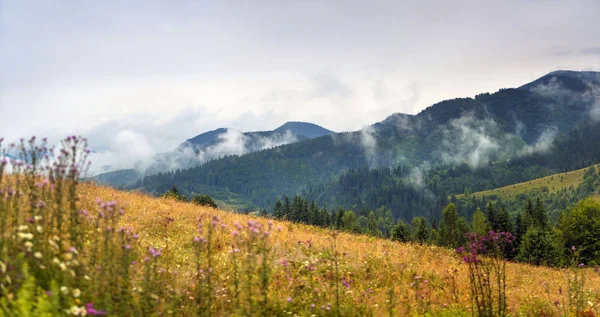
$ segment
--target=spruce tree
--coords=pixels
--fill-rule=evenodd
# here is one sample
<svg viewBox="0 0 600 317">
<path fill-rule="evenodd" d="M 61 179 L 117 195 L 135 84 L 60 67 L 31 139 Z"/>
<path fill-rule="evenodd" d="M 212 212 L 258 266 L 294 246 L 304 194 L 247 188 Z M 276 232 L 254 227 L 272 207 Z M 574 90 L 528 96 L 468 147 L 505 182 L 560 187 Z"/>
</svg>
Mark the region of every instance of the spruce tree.
<svg viewBox="0 0 600 317">
<path fill-rule="evenodd" d="M 483 213 L 478 206 L 473 216 L 472 224 L 473 232 L 481 236 L 487 234 L 489 231 L 489 227 L 486 221 L 485 215 Z"/>
</svg>

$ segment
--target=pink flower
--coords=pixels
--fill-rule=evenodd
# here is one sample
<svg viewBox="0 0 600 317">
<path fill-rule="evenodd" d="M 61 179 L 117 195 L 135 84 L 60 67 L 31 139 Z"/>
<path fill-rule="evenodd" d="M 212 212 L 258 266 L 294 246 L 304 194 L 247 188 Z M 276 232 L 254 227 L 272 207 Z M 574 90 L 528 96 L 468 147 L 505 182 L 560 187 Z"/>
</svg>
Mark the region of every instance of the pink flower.
<svg viewBox="0 0 600 317">
<path fill-rule="evenodd" d="M 92 315 L 106 315 L 106 312 L 104 311 L 100 311 L 94 308 L 92 303 L 88 303 L 87 305 L 86 303 L 86 310 L 87 314 Z"/>
</svg>

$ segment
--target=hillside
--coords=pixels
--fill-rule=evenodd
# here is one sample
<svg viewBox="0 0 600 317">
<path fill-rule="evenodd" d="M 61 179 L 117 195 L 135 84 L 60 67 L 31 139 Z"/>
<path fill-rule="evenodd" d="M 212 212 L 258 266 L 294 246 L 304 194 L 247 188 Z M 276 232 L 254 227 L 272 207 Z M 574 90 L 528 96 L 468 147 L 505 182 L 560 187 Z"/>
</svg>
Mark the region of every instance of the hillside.
<svg viewBox="0 0 600 317">
<path fill-rule="evenodd" d="M 520 194 L 524 194 L 532 190 L 536 190 L 547 189 L 549 193 L 555 193 L 571 187 L 577 188 L 583 181 L 583 176 L 585 172 L 589 167 L 584 168 L 568 172 L 560 173 L 524 182 L 488 190 L 475 192 L 468 195 L 478 198 L 495 195 L 501 198 L 507 198 L 514 197 Z M 456 195 L 457 198 L 462 198 L 466 196 L 462 194 L 460 195 Z M 598 169 L 600 165 L 594 165 Z"/>
<path fill-rule="evenodd" d="M 453 251 L 433 246 L 393 242 L 366 236 L 340 233 L 335 242 L 339 253 L 344 255 L 339 259 L 340 274 L 347 285 L 341 285 L 342 310 L 351 315 L 371 312 L 380 315 L 387 314 L 390 287 L 395 292 L 394 307 L 395 315 L 411 315 L 423 313 L 425 309 L 434 315 L 454 316 L 467 315 L 470 307 L 467 267 Z M 190 280 L 193 269 L 194 255 L 191 242 L 196 234 L 196 219 L 218 217 L 225 229 L 217 237 L 215 258 L 222 259 L 220 271 L 231 269 L 232 263 L 227 261 L 229 251 L 228 246 L 235 243 L 235 237 L 229 233 L 235 229 L 237 223 L 243 225 L 256 221 L 267 227 L 267 220 L 195 206 L 190 204 L 155 198 L 139 193 L 125 192 L 93 185 L 82 185 L 80 191 L 83 206 L 92 210 L 96 204 L 93 199 L 115 200 L 127 210 L 118 226 L 131 227 L 140 235 L 141 245 L 151 245 L 164 248 L 163 264 L 169 272 L 177 270 L 181 281 Z M 306 264 L 317 267 L 312 276 L 320 291 L 314 300 L 316 304 L 315 312 L 325 313 L 334 301 L 335 286 L 330 284 L 328 275 L 332 274 L 330 258 L 333 240 L 330 230 L 278 221 L 273 221 L 273 232 L 270 239 L 273 281 L 269 284 L 269 299 L 286 307 L 286 301 L 300 306 L 310 301 L 299 289 L 307 286 L 307 272 L 302 269 Z M 567 289 L 566 275 L 561 270 L 510 263 L 507 267 L 507 282 L 508 306 L 510 311 L 534 315 L 541 310 L 551 311 L 555 300 L 563 301 L 564 297 L 558 295 L 559 289 Z M 600 276 L 594 274 L 592 270 L 587 270 L 586 288 L 595 292 L 600 292 Z M 230 282 L 222 275 L 217 283 L 226 287 Z M 415 289 L 414 281 L 425 280 Z M 424 292 L 425 296 L 421 299 L 417 292 Z M 551 294 L 548 299 L 542 294 Z"/>
</svg>

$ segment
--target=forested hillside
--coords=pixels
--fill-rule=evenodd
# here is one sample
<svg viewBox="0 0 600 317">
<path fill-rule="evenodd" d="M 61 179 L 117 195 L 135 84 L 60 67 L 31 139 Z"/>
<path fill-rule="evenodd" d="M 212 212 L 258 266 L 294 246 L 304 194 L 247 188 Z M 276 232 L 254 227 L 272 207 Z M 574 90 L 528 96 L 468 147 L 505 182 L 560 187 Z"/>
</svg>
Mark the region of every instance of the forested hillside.
<svg viewBox="0 0 600 317">
<path fill-rule="evenodd" d="M 159 195 L 175 184 L 187 196 L 199 193 L 215 194 L 229 191 L 237 197 L 234 205 L 249 209 L 272 206 L 277 197 L 303 193 L 315 200 L 335 206 L 352 206 L 372 209 L 382 205 L 392 208 L 395 216 L 409 219 L 415 215 L 427 215 L 444 203 L 447 195 L 490 189 L 591 165 L 598 161 L 595 113 L 599 83 L 596 73 L 554 72 L 518 89 L 503 89 L 493 94 L 487 93 L 471 98 L 462 98 L 440 102 L 415 115 L 394 114 L 383 121 L 356 132 L 340 133 L 239 156 L 227 156 L 196 167 L 151 175 L 129 186 Z M 365 175 L 375 175 L 375 181 L 366 180 Z M 362 184 L 358 188 L 348 184 L 353 182 Z"/>
</svg>

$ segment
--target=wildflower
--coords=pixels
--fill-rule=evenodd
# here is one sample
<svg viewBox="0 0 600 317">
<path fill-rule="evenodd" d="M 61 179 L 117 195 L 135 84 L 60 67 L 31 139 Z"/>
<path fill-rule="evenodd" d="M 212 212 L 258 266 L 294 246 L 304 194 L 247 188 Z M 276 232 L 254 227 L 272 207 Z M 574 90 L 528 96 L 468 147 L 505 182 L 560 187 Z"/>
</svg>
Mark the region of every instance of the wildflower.
<svg viewBox="0 0 600 317">
<path fill-rule="evenodd" d="M 73 297 L 77 298 L 81 295 L 81 291 L 77 288 L 72 291 Z"/>
<path fill-rule="evenodd" d="M 571 251 L 574 251 L 572 252 L 576 251 L 576 247 L 574 245 L 571 247 Z"/>
<path fill-rule="evenodd" d="M 585 265 L 582 263 L 581 262 L 578 266 L 579 268 L 583 268 Z"/>
<path fill-rule="evenodd" d="M 34 255 L 34 257 L 38 259 L 42 258 L 42 254 L 39 252 L 35 252 Z"/>
<path fill-rule="evenodd" d="M 69 291 L 68 287 L 64 286 L 61 286 L 60 289 L 61 292 L 66 295 L 70 292 Z"/>
<path fill-rule="evenodd" d="M 20 232 L 17 234 L 19 238 L 24 239 L 30 240 L 33 239 L 33 234 L 29 233 L 24 233 Z"/>
<path fill-rule="evenodd" d="M 149 250 L 149 251 L 153 258 L 155 258 L 161 255 L 162 253 L 162 249 L 155 249 L 154 247 L 150 247 Z"/>
<path fill-rule="evenodd" d="M 94 308 L 92 303 L 88 303 L 87 305 L 86 303 L 86 310 L 87 314 L 92 315 L 106 315 L 106 312 L 104 311 L 100 311 Z"/>
<path fill-rule="evenodd" d="M 86 312 L 85 308 L 74 305 L 67 311 L 71 314 L 77 316 L 85 316 Z"/>
<path fill-rule="evenodd" d="M 557 300 L 554 301 L 554 306 L 559 306 L 559 301 Z"/>
<path fill-rule="evenodd" d="M 291 302 L 292 300 L 291 296 L 290 298 L 289 296 L 287 299 L 287 302 Z"/>
</svg>

